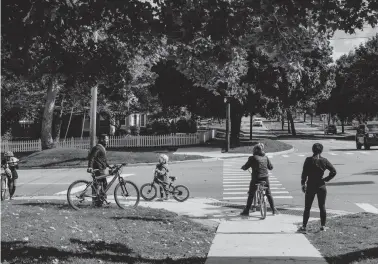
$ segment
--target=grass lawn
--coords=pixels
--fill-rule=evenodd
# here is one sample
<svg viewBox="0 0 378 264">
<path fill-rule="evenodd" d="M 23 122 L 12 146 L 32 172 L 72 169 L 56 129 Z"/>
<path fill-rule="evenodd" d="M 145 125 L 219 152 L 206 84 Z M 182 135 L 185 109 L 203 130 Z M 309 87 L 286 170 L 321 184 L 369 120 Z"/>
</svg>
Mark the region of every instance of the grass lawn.
<svg viewBox="0 0 378 264">
<path fill-rule="evenodd" d="M 216 228 L 207 226 L 194 222 L 189 219 L 164 210 L 139 207 L 136 209 L 122 210 L 115 207 L 103 208 L 94 208 L 81 211 L 73 211 L 64 201 L 13 200 L 2 203 L 1 240 L 1 263 L 37 263 L 41 264 L 48 263 L 77 263 L 86 264 L 101 263 L 105 264 L 112 263 L 153 264 L 204 263 L 212 241 L 215 235 Z"/>
<path fill-rule="evenodd" d="M 45 168 L 62 167 L 87 166 L 88 162 L 88 150 L 69 148 L 56 148 L 53 149 L 36 152 L 26 156 L 20 157 L 16 153 L 15 155 L 20 158 L 20 167 L 21 169 L 33 167 L 47 167 Z M 162 152 L 168 155 L 171 161 L 181 161 L 186 160 L 201 159 L 206 157 L 194 155 L 173 155 L 173 151 L 162 150 L 148 151 L 139 151 L 131 152 L 110 150 L 106 152 L 109 164 L 117 164 L 126 162 L 131 164 L 138 163 L 149 163 L 158 161 L 158 157 Z"/>
<path fill-rule="evenodd" d="M 378 215 L 369 213 L 360 213 L 328 219 L 327 222 L 327 226 L 331 228 L 325 232 L 319 232 L 319 222 L 310 222 L 308 226 L 308 232 L 306 235 L 313 245 L 317 248 L 330 264 L 345 264 L 349 263 L 354 264 L 374 264 L 378 263 Z"/>
<path fill-rule="evenodd" d="M 252 154 L 253 147 L 258 143 L 262 143 L 266 146 L 265 147 L 264 151 L 267 153 L 278 152 L 288 150 L 292 148 L 292 146 L 286 143 L 277 140 L 267 139 L 258 139 L 260 140 L 244 141 L 240 141 L 240 142 L 239 146 L 231 146 L 229 150 L 229 153 L 250 153 Z M 223 148 L 222 149 L 223 152 L 225 148 L 225 141 L 223 140 L 218 139 L 207 143 L 208 146 Z"/>
<path fill-rule="evenodd" d="M 246 142 L 241 142 L 241 146 L 235 147 L 230 149 L 228 153 L 252 153 L 253 148 L 258 142 L 262 143 L 266 146 L 265 147 L 264 151 L 267 153 L 278 152 L 288 150 L 292 148 L 292 146 L 286 143 L 277 140 L 265 139 L 259 139 L 258 141 Z"/>
</svg>

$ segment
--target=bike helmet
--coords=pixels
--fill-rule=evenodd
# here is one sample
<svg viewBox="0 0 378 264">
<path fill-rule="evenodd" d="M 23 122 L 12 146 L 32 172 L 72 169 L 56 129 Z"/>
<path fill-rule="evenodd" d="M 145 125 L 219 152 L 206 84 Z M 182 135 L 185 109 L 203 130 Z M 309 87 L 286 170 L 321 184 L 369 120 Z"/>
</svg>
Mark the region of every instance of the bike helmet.
<svg viewBox="0 0 378 264">
<path fill-rule="evenodd" d="M 169 159 L 169 157 L 167 155 L 163 154 L 162 153 L 159 157 L 159 162 L 164 164 L 165 162 L 165 164 L 168 163 Z"/>
</svg>

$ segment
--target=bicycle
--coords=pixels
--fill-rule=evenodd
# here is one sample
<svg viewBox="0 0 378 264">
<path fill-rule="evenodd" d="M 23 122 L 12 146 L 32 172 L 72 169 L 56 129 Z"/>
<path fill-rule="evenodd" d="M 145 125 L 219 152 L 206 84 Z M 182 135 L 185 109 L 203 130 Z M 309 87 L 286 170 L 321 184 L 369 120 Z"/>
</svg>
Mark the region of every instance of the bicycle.
<svg viewBox="0 0 378 264">
<path fill-rule="evenodd" d="M 8 180 L 9 180 L 7 175 L 4 171 L 4 173 L 1 173 L 1 201 L 2 201 L 6 200 L 9 196 L 10 195 L 8 187 Z"/>
<path fill-rule="evenodd" d="M 141 186 L 140 193 L 144 200 L 148 201 L 152 201 L 157 195 L 157 188 L 154 184 L 161 184 L 168 185 L 168 193 L 172 195 L 175 200 L 179 202 L 183 202 L 185 201 L 189 198 L 190 192 L 188 188 L 186 186 L 182 185 L 178 185 L 174 186 L 172 183 L 176 180 L 177 180 L 177 177 L 173 176 L 169 176 L 170 181 L 169 184 L 164 182 L 157 178 L 157 176 L 154 176 L 153 180 L 151 183 L 147 183 Z"/>
<path fill-rule="evenodd" d="M 262 218 L 263 219 L 267 218 L 266 217 L 267 211 L 267 198 L 265 192 L 265 190 L 268 188 L 264 186 L 267 184 L 265 183 L 267 182 L 263 181 L 260 183 L 255 184 L 257 187 L 253 200 L 253 208 L 255 208 L 259 207 Z M 249 169 L 248 171 L 251 173 L 252 173 Z"/>
<path fill-rule="evenodd" d="M 120 176 L 121 168 L 127 164 L 125 163 L 113 166 L 109 175 L 96 176 L 96 171 L 100 170 L 93 170 L 92 175 L 93 181 L 82 180 L 78 180 L 72 183 L 68 188 L 67 195 L 67 199 L 69 204 L 74 210 L 79 210 L 86 205 L 84 203 L 87 197 L 90 203 L 89 207 L 93 206 L 95 200 L 99 200 L 103 204 L 110 204 L 106 199 L 106 194 L 117 178 L 119 182 L 116 186 L 114 190 L 114 197 L 115 201 L 119 208 L 124 209 L 131 207 L 135 208 L 138 204 L 140 199 L 140 195 L 139 190 L 136 184 L 130 181 L 124 179 Z M 98 180 L 114 175 L 113 179 L 109 183 L 105 190 L 103 190 L 103 184 Z M 73 199 L 78 198 L 78 204 L 74 203 Z M 125 203 L 121 202 L 121 198 L 125 198 Z M 126 204 L 126 200 L 130 201 L 130 205 Z"/>
</svg>

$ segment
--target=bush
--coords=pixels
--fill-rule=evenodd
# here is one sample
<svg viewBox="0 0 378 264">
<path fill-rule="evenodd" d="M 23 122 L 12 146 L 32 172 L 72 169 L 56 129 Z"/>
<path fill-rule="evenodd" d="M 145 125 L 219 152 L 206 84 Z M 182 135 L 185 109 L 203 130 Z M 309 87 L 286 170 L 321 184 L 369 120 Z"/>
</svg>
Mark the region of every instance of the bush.
<svg viewBox="0 0 378 264">
<path fill-rule="evenodd" d="M 152 128 L 153 134 L 158 135 L 170 134 L 171 132 L 171 128 L 169 122 L 163 121 L 154 121 L 152 124 Z"/>
<path fill-rule="evenodd" d="M 138 126 L 132 126 L 130 127 L 131 135 L 135 136 L 139 136 L 140 134 L 140 127 Z"/>
<path fill-rule="evenodd" d="M 179 133 L 196 133 L 197 131 L 197 126 L 196 122 L 192 120 L 180 119 L 176 124 L 178 134 Z"/>
</svg>

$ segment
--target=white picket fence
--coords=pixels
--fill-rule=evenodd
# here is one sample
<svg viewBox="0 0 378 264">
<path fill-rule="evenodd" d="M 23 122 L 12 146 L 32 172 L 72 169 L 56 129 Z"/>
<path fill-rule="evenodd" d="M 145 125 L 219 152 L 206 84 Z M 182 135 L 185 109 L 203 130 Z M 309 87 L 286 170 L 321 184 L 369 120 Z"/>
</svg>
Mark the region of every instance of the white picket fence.
<svg viewBox="0 0 378 264">
<path fill-rule="evenodd" d="M 148 147 L 171 146 L 178 146 L 193 145 L 203 143 L 215 138 L 216 132 L 215 130 L 206 130 L 208 131 L 199 132 L 192 134 L 176 134 L 164 135 L 142 136 L 109 136 L 109 143 L 108 147 Z M 42 149 L 41 144 L 41 139 L 37 140 L 13 141 L 1 141 L 1 152 L 7 151 L 20 152 L 39 151 Z M 90 137 L 86 138 L 72 138 L 55 142 L 55 146 L 58 148 L 70 148 L 89 149 L 90 143 Z"/>
</svg>

